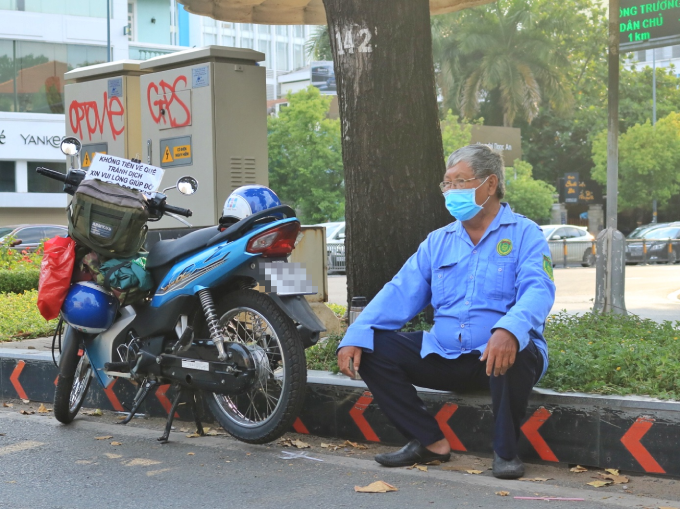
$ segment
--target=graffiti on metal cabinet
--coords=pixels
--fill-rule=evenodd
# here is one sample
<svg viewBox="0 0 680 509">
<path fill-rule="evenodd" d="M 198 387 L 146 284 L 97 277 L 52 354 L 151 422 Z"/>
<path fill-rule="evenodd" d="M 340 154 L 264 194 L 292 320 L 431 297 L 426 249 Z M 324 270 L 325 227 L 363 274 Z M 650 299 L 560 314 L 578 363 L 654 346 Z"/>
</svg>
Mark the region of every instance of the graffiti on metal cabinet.
<svg viewBox="0 0 680 509">
<path fill-rule="evenodd" d="M 181 81 L 186 88 L 187 82 L 187 78 L 180 74 L 171 85 L 164 80 L 161 80 L 158 85 L 154 82 L 149 83 L 147 90 L 147 102 L 152 118 L 157 125 L 162 121 L 164 125 L 169 122 L 170 127 L 183 127 L 191 124 L 191 111 L 187 105 L 177 93 L 177 86 Z M 159 97 L 152 101 L 152 92 Z M 180 116 L 176 117 L 173 113 L 180 112 Z M 185 113 L 181 113 L 182 109 Z"/>
<path fill-rule="evenodd" d="M 106 90 L 103 94 L 103 108 L 100 115 L 100 109 L 97 101 L 84 101 L 82 102 L 75 100 L 70 103 L 69 110 L 69 117 L 70 125 L 74 135 L 84 138 L 83 122 L 84 121 L 89 141 L 95 133 L 104 134 L 107 122 L 114 140 L 124 131 L 125 127 L 123 118 L 125 111 L 122 101 L 119 97 L 108 97 Z"/>
</svg>

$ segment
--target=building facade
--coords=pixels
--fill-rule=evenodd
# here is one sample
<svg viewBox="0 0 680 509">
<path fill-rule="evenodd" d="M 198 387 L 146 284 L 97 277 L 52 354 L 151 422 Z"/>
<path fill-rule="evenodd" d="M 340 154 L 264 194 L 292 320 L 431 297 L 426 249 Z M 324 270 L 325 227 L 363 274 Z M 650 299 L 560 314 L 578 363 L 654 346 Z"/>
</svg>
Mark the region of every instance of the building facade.
<svg viewBox="0 0 680 509">
<path fill-rule="evenodd" d="M 106 0 L 0 0 L 0 226 L 24 223 L 44 223 L 65 224 L 67 199 L 57 182 L 37 175 L 35 169 L 42 165 L 63 172 L 66 168 L 59 146 L 65 132 L 64 73 L 76 68 L 104 62 L 108 60 Z M 306 26 L 270 26 L 221 22 L 190 14 L 174 0 L 111 0 L 110 23 L 111 60 L 143 60 L 193 47 L 216 45 L 251 48 L 266 54 L 267 99 L 277 99 L 279 90 L 277 77 L 308 64 L 304 47 L 314 27 Z M 92 118 L 87 120 L 94 123 L 99 119 Z"/>
</svg>

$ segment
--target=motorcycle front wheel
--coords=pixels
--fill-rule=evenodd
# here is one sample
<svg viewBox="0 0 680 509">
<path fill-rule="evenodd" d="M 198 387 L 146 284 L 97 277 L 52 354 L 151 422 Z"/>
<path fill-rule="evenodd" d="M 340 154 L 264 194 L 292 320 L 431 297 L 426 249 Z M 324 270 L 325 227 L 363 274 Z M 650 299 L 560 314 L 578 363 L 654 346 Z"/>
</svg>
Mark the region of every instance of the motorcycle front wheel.
<svg viewBox="0 0 680 509">
<path fill-rule="evenodd" d="M 227 294 L 217 304 L 216 312 L 225 340 L 240 343 L 249 348 L 259 368 L 259 374 L 254 385 L 244 393 L 238 395 L 208 394 L 206 398 L 209 408 L 220 425 L 234 437 L 244 442 L 261 444 L 275 440 L 289 430 L 303 405 L 306 385 L 306 367 L 304 349 L 294 323 L 274 302 L 268 295 L 252 290 L 241 290 Z"/>
<path fill-rule="evenodd" d="M 64 424 L 68 424 L 72 422 L 78 413 L 82 405 L 88 390 L 92 377 L 93 371 L 87 355 L 83 353 L 78 362 L 72 364 L 75 368 L 66 372 L 62 369 L 58 376 L 55 390 L 54 405 L 54 415 L 57 420 Z M 75 355 L 78 354 L 76 350 Z"/>
</svg>

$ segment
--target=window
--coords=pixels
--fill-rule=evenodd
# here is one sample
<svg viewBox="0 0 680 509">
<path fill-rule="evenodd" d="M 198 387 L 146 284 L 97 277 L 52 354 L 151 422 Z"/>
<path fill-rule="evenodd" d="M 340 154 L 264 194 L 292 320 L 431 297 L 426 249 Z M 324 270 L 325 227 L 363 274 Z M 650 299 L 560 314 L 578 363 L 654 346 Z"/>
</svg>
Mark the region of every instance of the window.
<svg viewBox="0 0 680 509">
<path fill-rule="evenodd" d="M 28 227 L 20 230 L 15 234 L 15 238 L 22 241 L 22 244 L 35 244 L 39 243 L 44 237 L 44 232 L 42 227 Z"/>
<path fill-rule="evenodd" d="M 251 24 L 242 24 L 241 26 L 241 30 L 243 31 L 252 32 L 253 30 L 253 25 Z"/>
<path fill-rule="evenodd" d="M 128 20 L 127 33 L 129 42 L 134 40 L 133 36 L 135 29 L 135 4 L 131 2 L 128 5 L 128 11 L 127 16 Z"/>
<path fill-rule="evenodd" d="M 305 65 L 305 61 L 304 50 L 303 45 L 299 44 L 295 44 L 293 47 L 293 56 L 294 60 L 293 64 L 293 68 L 296 69 L 303 67 Z"/>
<path fill-rule="evenodd" d="M 270 32 L 270 26 L 268 25 L 257 25 L 257 32 L 260 34 L 269 34 Z"/>
<path fill-rule="evenodd" d="M 647 51 L 646 50 L 642 50 L 637 52 L 637 58 L 639 62 L 645 62 L 646 60 L 646 55 Z"/>
<path fill-rule="evenodd" d="M 223 35 L 222 38 L 222 45 L 229 47 L 234 47 L 235 45 L 235 37 L 233 36 L 227 36 Z"/>
<path fill-rule="evenodd" d="M 672 58 L 680 58 L 680 45 L 675 45 L 673 46 L 672 47 Z"/>
<path fill-rule="evenodd" d="M 280 70 L 289 70 L 288 55 L 288 44 L 284 42 L 277 42 L 276 45 L 277 69 Z"/>
<path fill-rule="evenodd" d="M 277 26 L 276 27 L 276 34 L 282 36 L 288 36 L 288 27 L 284 25 L 279 25 Z"/>
<path fill-rule="evenodd" d="M 75 68 L 106 62 L 106 47 L 53 44 L 37 42 L 0 40 L 0 111 L 47 113 L 64 113 L 63 94 L 63 74 Z"/>
<path fill-rule="evenodd" d="M 271 64 L 270 56 L 271 50 L 269 41 L 263 40 L 257 40 L 257 50 L 265 54 L 265 59 L 264 63 L 265 67 L 270 68 Z"/>
<path fill-rule="evenodd" d="M 27 162 L 28 184 L 28 192 L 45 193 L 59 193 L 63 192 L 63 183 L 40 175 L 35 172 L 38 167 L 47 167 L 51 169 L 62 173 L 66 173 L 66 163 L 41 162 Z"/>
<path fill-rule="evenodd" d="M 241 42 L 241 46 L 242 48 L 246 48 L 253 49 L 253 39 L 248 37 L 242 37 Z"/>
<path fill-rule="evenodd" d="M 296 25 L 293 27 L 294 35 L 295 37 L 299 37 L 300 38 L 304 37 L 304 26 L 300 25 Z"/>
<path fill-rule="evenodd" d="M 0 161 L 0 192 L 16 192 L 15 173 L 15 165 L 14 161 Z"/>
<path fill-rule="evenodd" d="M 53 238 L 57 236 L 65 237 L 68 235 L 68 231 L 66 228 L 48 227 L 44 227 L 44 238 Z"/>
<path fill-rule="evenodd" d="M 43 13 L 52 14 L 63 14 L 79 16 L 106 18 L 106 2 L 99 0 L 0 0 L 0 9 Z M 113 11 L 113 5 L 111 7 Z"/>
<path fill-rule="evenodd" d="M 207 33 L 203 33 L 203 45 L 205 46 L 216 45 L 217 43 L 217 38 L 216 34 Z"/>
</svg>

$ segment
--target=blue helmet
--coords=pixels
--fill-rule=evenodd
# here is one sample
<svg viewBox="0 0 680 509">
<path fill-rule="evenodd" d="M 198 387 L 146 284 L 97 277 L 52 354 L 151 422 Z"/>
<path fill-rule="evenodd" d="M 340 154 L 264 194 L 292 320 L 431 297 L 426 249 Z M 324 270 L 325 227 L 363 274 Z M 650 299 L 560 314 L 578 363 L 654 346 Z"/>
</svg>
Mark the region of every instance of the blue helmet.
<svg viewBox="0 0 680 509">
<path fill-rule="evenodd" d="M 118 301 L 113 294 L 97 284 L 88 281 L 75 283 L 70 289 L 62 306 L 61 312 L 65 322 L 78 331 L 90 334 L 100 333 L 109 329 L 113 323 L 118 310 Z"/>
<path fill-rule="evenodd" d="M 273 191 L 265 186 L 259 185 L 248 185 L 240 187 L 232 192 L 225 202 L 223 212 L 222 219 L 232 218 L 238 221 L 256 213 L 281 205 L 281 201 Z M 282 218 L 283 216 L 279 214 L 273 214 Z"/>
</svg>

